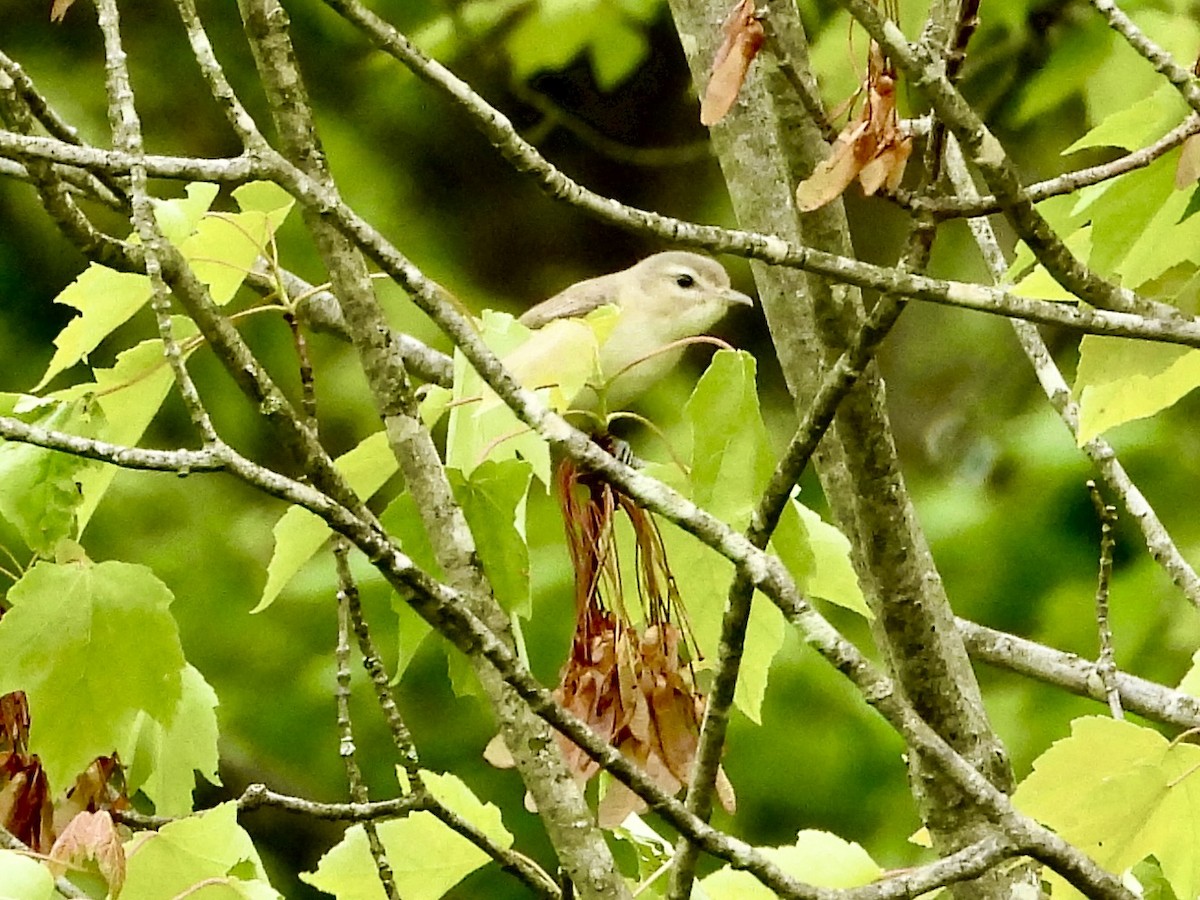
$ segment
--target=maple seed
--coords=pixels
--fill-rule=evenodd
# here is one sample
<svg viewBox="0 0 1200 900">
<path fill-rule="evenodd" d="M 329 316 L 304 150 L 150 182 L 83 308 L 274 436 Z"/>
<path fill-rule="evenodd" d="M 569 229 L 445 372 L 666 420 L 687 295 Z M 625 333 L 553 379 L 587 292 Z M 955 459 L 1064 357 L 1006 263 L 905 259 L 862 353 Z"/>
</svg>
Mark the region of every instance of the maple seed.
<svg viewBox="0 0 1200 900">
<path fill-rule="evenodd" d="M 912 146 L 912 138 L 901 129 L 896 108 L 895 72 L 877 43 L 871 42 L 867 77 L 860 90 L 867 98 L 859 117 L 849 122 L 834 142 L 829 157 L 816 166 L 811 176 L 799 185 L 796 192 L 797 206 L 802 213 L 818 209 L 841 195 L 854 179 L 858 178 L 866 195 L 871 196 L 884 187 L 891 191 L 899 186 Z"/>
<path fill-rule="evenodd" d="M 60 877 L 69 869 L 87 869 L 91 863 L 109 887 L 110 896 L 117 897 L 124 883 L 126 874 L 126 858 L 121 838 L 109 812 L 104 809 L 97 812 L 82 811 L 76 814 L 66 826 L 50 851 L 49 858 L 52 870 Z"/>
<path fill-rule="evenodd" d="M 1174 183 L 1176 190 L 1185 190 L 1200 179 L 1200 135 L 1193 134 L 1184 141 L 1176 170 Z M 1193 75 L 1200 76 L 1200 59 L 1198 57 L 1191 70 Z"/>
<path fill-rule="evenodd" d="M 676 794 L 690 778 L 705 701 L 696 687 L 692 664 L 695 655 L 683 605 L 668 565 L 662 537 L 651 515 L 597 475 L 579 471 L 568 459 L 559 466 L 557 484 L 575 576 L 577 620 L 571 650 L 555 694 L 559 702 L 640 767 L 665 793 Z M 618 511 L 628 519 L 634 535 L 636 590 L 641 613 L 639 625 L 631 619 L 622 586 L 615 531 Z M 613 784 L 600 802 L 597 819 L 602 828 L 617 827 L 629 814 L 646 810 L 644 801 L 621 784 Z M 578 782 L 587 782 L 600 768 L 582 749 L 560 735 L 560 747 Z M 733 811 L 734 793 L 723 772 L 718 772 L 717 796 L 726 809 Z"/>
<path fill-rule="evenodd" d="M 51 22 L 57 23 L 63 21 L 66 13 L 69 8 L 73 4 L 74 0 L 54 0 L 51 8 L 50 17 Z"/>
<path fill-rule="evenodd" d="M 703 125 L 710 126 L 720 122 L 732 107 L 738 96 L 750 66 L 765 40 L 765 30 L 755 11 L 753 0 L 739 0 L 722 24 L 724 38 L 715 55 L 710 77 L 701 105 L 700 120 Z"/>
</svg>

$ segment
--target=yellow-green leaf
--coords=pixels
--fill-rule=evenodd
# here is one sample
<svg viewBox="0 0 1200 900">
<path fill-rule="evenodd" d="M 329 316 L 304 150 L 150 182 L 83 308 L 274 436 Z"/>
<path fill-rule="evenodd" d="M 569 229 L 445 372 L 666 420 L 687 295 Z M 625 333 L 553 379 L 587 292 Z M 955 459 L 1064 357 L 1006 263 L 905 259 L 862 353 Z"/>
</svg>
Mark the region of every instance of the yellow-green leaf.
<svg viewBox="0 0 1200 900">
<path fill-rule="evenodd" d="M 1107 869 L 1119 873 L 1153 854 L 1178 897 L 1195 897 L 1200 890 L 1200 846 L 1194 828 L 1189 826 L 1200 818 L 1200 747 L 1185 743 L 1171 743 L 1159 733 L 1124 720 L 1092 716 L 1073 720 L 1070 736 L 1058 741 L 1035 761 L 1033 770 L 1014 793 L 1013 804 L 1049 827 Z"/>
<path fill-rule="evenodd" d="M 1100 434 L 1120 424 L 1152 415 L 1172 405 L 1200 384 L 1200 351 L 1179 346 L 1087 334 L 1081 341 L 1080 358 L 1073 393 L 1080 405 L 1080 419 L 1077 440 L 1080 447 Z"/>
</svg>

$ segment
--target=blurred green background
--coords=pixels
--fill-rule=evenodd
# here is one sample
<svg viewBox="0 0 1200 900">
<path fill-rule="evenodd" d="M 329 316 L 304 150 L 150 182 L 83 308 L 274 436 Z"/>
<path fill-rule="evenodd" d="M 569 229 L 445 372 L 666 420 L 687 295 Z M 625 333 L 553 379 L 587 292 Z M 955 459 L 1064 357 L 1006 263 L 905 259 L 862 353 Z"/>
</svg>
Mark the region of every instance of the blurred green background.
<svg viewBox="0 0 1200 900">
<path fill-rule="evenodd" d="M 1006 321 L 915 303 L 889 338 L 880 358 L 905 473 L 957 612 L 1089 657 L 1096 652 L 1092 608 L 1099 530 L 1084 483 L 1092 471 L 1042 396 Z M 662 247 L 593 220 L 546 196 L 507 166 L 452 105 L 379 53 L 317 0 L 286 0 L 331 164 L 346 198 L 415 262 L 470 305 L 518 311 L 580 278 L 623 267 Z M 346 796 L 332 701 L 334 620 L 331 562 L 313 563 L 270 610 L 252 619 L 281 506 L 223 477 L 122 474 L 83 538 L 90 556 L 146 563 L 173 589 L 186 652 L 219 693 L 225 789 L 202 789 L 206 804 L 260 779 L 276 789 L 332 801 Z M 658 0 L 378 0 L 370 5 L 454 68 L 572 178 L 625 202 L 690 219 L 734 225 L 716 162 L 702 152 L 705 132 L 666 5 Z M 919 826 L 908 796 L 900 742 L 837 675 L 792 637 L 773 674 L 761 729 L 736 716 L 725 764 L 739 795 L 738 833 L 754 843 L 788 843 L 800 828 L 823 828 L 860 842 L 886 866 L 921 858 L 906 838 Z M 1149 68 L 1116 43 L 1084 3 L 1012 1 L 985 8 L 962 83 L 1032 181 L 1104 157 L 1058 155 L 1080 133 L 1154 84 Z M 38 381 L 68 313 L 52 301 L 86 264 L 42 212 L 30 186 L 0 179 L 0 391 L 25 391 Z M 151 151 L 233 156 L 239 147 L 202 85 L 169 2 L 127 4 L 124 27 L 140 112 Z M 426 767 L 456 771 L 485 799 L 501 805 L 523 851 L 553 865 L 535 819 L 522 811 L 519 779 L 481 760 L 494 727 L 477 700 L 456 698 L 447 685 L 444 654 L 429 641 L 409 667 L 399 691 Z M 0 49 L 15 58 L 87 141 L 107 145 L 101 46 L 90 4 L 78 3 L 59 26 L 47 22 L 48 3 L 0 0 Z M 1120 523 L 1111 606 L 1120 667 L 1173 684 L 1181 677 L 1200 638 L 1200 621 L 1150 560 L 1129 522 Z M 1189 558 L 1197 558 L 1198 402 L 1189 397 L 1160 417 L 1123 427 L 1109 437 Z M 569 578 L 557 515 L 547 499 L 534 496 L 529 524 L 536 597 L 526 634 L 536 674 L 553 684 L 572 629 Z M 1101 708 L 986 667 L 979 672 L 989 709 L 1021 776 L 1072 717 Z M 312 339 L 323 435 L 341 453 L 378 427 L 361 377 L 346 346 L 318 335 Z M 339 828 L 259 811 L 244 818 L 287 897 L 313 895 L 286 873 L 312 868 Z M 815 64 L 831 105 L 850 95 L 867 41 L 827 2 L 804 4 Z M 269 434 L 208 353 L 201 351 L 191 364 L 221 431 L 251 457 L 288 469 Z M 721 335 L 759 356 L 764 410 L 780 447 L 794 421 L 760 313 L 747 311 L 723 324 Z M 220 57 L 245 102 L 266 122 L 234 2 L 198 2 Z M 872 262 L 892 263 L 904 231 L 897 209 L 849 190 L 847 202 L 859 254 Z M 392 794 L 394 755 L 360 677 L 356 702 L 360 757 L 376 797 Z M 1200 42 L 1188 3 L 1128 4 L 1153 31 L 1189 60 Z M 244 334 L 290 391 L 298 379 L 283 323 L 258 316 L 245 322 Z M 983 269 L 964 226 L 948 225 L 938 234 L 933 269 L 937 275 L 981 279 Z M 644 403 L 644 411 L 671 434 L 704 355 Z M 295 215 L 279 236 L 282 262 L 314 282 L 324 277 Z M 384 586 L 360 565 L 369 613 L 380 647 L 394 648 L 395 622 Z M 395 324 L 445 349 L 447 345 L 396 288 L 380 288 Z M 178 402 L 158 418 L 147 444 L 166 447 L 197 443 Z M 516 883 L 488 868 L 456 889 L 455 896 L 520 896 Z M 140 318 L 93 357 L 100 364 L 153 327 Z M 1046 333 L 1067 373 L 1075 366 L 1075 335 Z M 681 148 L 684 161 L 647 166 L 636 151 Z M 865 647 L 863 623 L 832 609 L 831 617 Z M 740 289 L 754 292 L 745 262 L 726 259 Z M 0 523 L 0 544 L 25 559 L 17 538 Z M 640 453 L 662 455 L 656 444 L 633 432 Z M 820 508 L 820 489 L 809 475 L 804 496 Z M 920 9 L 902 10 L 916 34 Z M 181 184 L 160 183 L 162 196 L 178 195 Z"/>
</svg>

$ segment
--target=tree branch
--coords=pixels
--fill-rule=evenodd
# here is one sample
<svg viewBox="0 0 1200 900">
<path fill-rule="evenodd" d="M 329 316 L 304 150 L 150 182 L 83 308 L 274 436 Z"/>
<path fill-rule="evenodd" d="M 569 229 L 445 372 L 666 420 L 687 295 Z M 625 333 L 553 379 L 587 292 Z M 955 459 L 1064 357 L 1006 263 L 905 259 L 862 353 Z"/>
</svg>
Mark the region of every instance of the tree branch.
<svg viewBox="0 0 1200 900">
<path fill-rule="evenodd" d="M 1108 282 L 1077 260 L 1037 210 L 1023 187 L 1018 172 L 999 142 L 945 75 L 942 64 L 926 46 L 909 43 L 896 24 L 886 18 L 870 0 L 838 0 L 884 50 L 890 58 L 928 99 L 939 117 L 958 139 L 963 149 L 981 172 L 1017 233 L 1055 280 L 1074 295 L 1099 308 L 1171 317 L 1177 314 L 1172 308 L 1158 308 L 1132 292 Z"/>
<path fill-rule="evenodd" d="M 1025 297 L 993 287 L 899 272 L 893 269 L 793 244 L 769 234 L 704 225 L 645 211 L 594 195 L 601 202 L 602 217 L 618 225 L 681 245 L 719 253 L 728 253 L 776 265 L 808 271 L 845 284 L 944 305 L 1067 328 L 1081 332 L 1200 347 L 1200 320 L 1180 316 L 1167 320 Z M 184 158 L 146 156 L 144 165 L 150 177 L 184 177 L 221 181 L 217 173 L 246 165 L 233 180 L 271 179 L 295 194 L 306 196 L 321 209 L 328 209 L 339 219 L 339 225 L 373 256 L 368 246 L 384 240 L 370 225 L 273 154 L 251 163 L 246 156 L 217 161 L 201 161 Z M 20 158 L 50 160 L 102 171 L 128 172 L 133 162 L 126 154 L 94 148 L 80 148 L 48 138 L 26 136 L 0 131 L 0 152 L 9 151 Z M 67 232 L 74 243 L 96 260 L 121 269 L 143 270 L 138 249 L 92 235 L 86 237 Z M 212 171 L 205 168 L 210 162 L 218 167 Z"/>
<path fill-rule="evenodd" d="M 1113 0 L 1090 0 L 1091 4 L 1104 18 L 1109 27 L 1124 38 L 1131 47 L 1151 64 L 1156 72 L 1160 74 L 1172 85 L 1195 112 L 1200 113 L 1200 88 L 1191 72 L 1176 63 L 1171 55 L 1141 31 Z"/>
<path fill-rule="evenodd" d="M 1074 694 L 1106 704 L 1107 696 L 1096 663 L 1073 654 L 1056 650 L 1030 640 L 959 618 L 956 624 L 972 657 L 994 666 L 1062 688 Z M 1200 728 L 1200 701 L 1189 695 L 1123 672 L 1117 672 L 1115 680 L 1123 708 L 1157 722 L 1185 730 Z"/>
<path fill-rule="evenodd" d="M 559 706 L 552 692 L 540 685 L 514 653 L 471 612 L 456 591 L 425 574 L 376 527 L 317 490 L 254 464 L 220 443 L 206 451 L 222 460 L 224 470 L 262 491 L 308 509 L 354 543 L 421 616 L 466 654 L 484 656 L 537 714 L 555 727 L 707 852 L 748 871 L 784 896 L 817 900 L 882 900 L 909 896 L 903 884 L 882 883 L 840 894 L 806 885 L 781 871 L 753 848 L 712 828 L 687 810 L 681 802 L 664 794 L 646 774 L 593 732 L 589 726 Z M 892 684 L 798 594 L 785 568 L 721 524 L 714 525 L 719 536 L 743 550 L 732 557 L 740 570 L 751 574 L 756 586 L 778 603 L 809 644 L 855 684 L 868 702 L 902 733 L 910 745 L 931 758 L 974 799 L 989 808 L 1020 848 L 1047 860 L 1075 883 L 1106 896 L 1129 898 L 1118 882 L 1059 838 L 1014 811 L 1006 798 L 922 721 Z M 11 429 L 11 421 L 0 416 L 0 434 L 71 453 L 77 441 L 85 441 L 91 459 L 102 449 L 98 442 L 51 433 L 43 445 L 26 427 Z M 651 494 L 640 488 L 664 487 L 602 454 L 618 468 L 607 474 L 625 490 L 645 502 Z M 110 462 L 139 452 L 127 447 Z M 696 522 L 676 521 L 697 535 Z"/>
<path fill-rule="evenodd" d="M 1150 554 L 1194 606 L 1200 608 L 1200 577 L 1183 556 L 1145 497 L 1124 469 L 1111 446 L 1102 437 L 1094 437 L 1081 448 L 1096 467 L 1108 488 L 1117 494 L 1128 513 L 1138 524 Z M 1073 438 L 1078 436 L 1079 408 L 1071 396 L 1071 392 L 1037 329 L 1027 322 L 1013 320 L 1012 326 L 1051 406 L 1057 411 Z M 1001 279 L 1009 267 L 991 225 L 985 219 L 971 221 L 970 227 L 984 259 L 994 278 Z M 978 195 L 955 142 L 951 142 L 948 155 L 948 171 L 959 196 L 970 199 Z"/>
</svg>

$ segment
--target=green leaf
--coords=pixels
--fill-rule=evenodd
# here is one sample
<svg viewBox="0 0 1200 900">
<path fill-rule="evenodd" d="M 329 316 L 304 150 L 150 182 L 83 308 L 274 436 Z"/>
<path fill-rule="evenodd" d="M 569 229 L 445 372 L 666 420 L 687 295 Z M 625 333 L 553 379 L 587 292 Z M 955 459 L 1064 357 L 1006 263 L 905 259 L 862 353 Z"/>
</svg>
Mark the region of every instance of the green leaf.
<svg viewBox="0 0 1200 900">
<path fill-rule="evenodd" d="M 121 272 L 93 263 L 56 298 L 56 302 L 77 308 L 82 315 L 71 320 L 54 341 L 56 349 L 46 372 L 34 390 L 41 390 L 53 377 L 86 358 L 112 331 L 132 317 L 152 296 L 152 286 L 145 275 Z M 156 221 L 166 237 L 177 245 L 195 229 L 217 193 L 218 186 L 193 182 L 186 187 L 187 198 L 154 201 Z"/>
<path fill-rule="evenodd" d="M 631 75 L 649 54 L 649 40 L 644 30 L 629 22 L 617 8 L 605 6 L 606 15 L 597 23 L 589 48 L 589 53 L 598 88 L 604 91 L 612 91 Z"/>
<path fill-rule="evenodd" d="M 1174 193 L 1173 168 L 1160 159 L 1156 164 L 1087 190 L 1081 194 L 1076 213 L 1090 216 L 1092 249 L 1087 261 L 1100 274 L 1109 275 L 1115 272 L 1135 245 L 1147 240 L 1150 225 Z M 1168 218 L 1160 227 L 1175 228 L 1177 213 Z M 1163 256 L 1161 272 L 1175 263 Z"/>
<path fill-rule="evenodd" d="M 1189 220 L 1198 212 L 1200 212 L 1200 186 L 1191 190 L 1186 207 L 1180 217 L 1179 222 L 1181 224 Z"/>
<path fill-rule="evenodd" d="M 756 361 L 752 355 L 742 352 L 718 351 L 685 405 L 684 411 L 693 435 L 690 481 L 693 501 L 737 529 L 745 528 L 774 467 L 774 459 L 768 444 L 766 429 L 759 410 L 756 381 Z"/>
<path fill-rule="evenodd" d="M 5 849 L 0 849 L 0 900 L 55 900 L 62 897 L 55 889 L 54 877 L 45 866 L 36 860 L 24 854 Z"/>
<path fill-rule="evenodd" d="M 795 845 L 772 848 L 761 848 L 760 852 L 786 872 L 796 878 L 819 887 L 848 888 L 869 884 L 882 876 L 883 871 L 859 844 L 846 841 L 830 833 L 816 830 L 799 831 Z M 702 879 L 700 885 L 709 900 L 769 900 L 777 895 L 748 872 L 734 870 L 727 866 Z"/>
<path fill-rule="evenodd" d="M 1117 267 L 1116 271 L 1123 283 L 1144 292 L 1150 281 L 1181 265 L 1189 272 L 1193 272 L 1200 261 L 1200 218 L 1184 217 L 1189 198 L 1187 192 L 1172 190 L 1146 226 L 1143 233 Z M 1179 154 L 1175 152 L 1164 157 L 1156 163 L 1164 178 L 1172 177 Z M 1179 305 L 1179 298 L 1173 291 L 1167 290 L 1158 295 L 1159 299 Z"/>
<path fill-rule="evenodd" d="M 290 507 L 273 528 L 275 546 L 268 568 L 268 577 L 261 599 L 251 612 L 258 613 L 269 607 L 294 576 L 321 547 L 331 534 L 328 525 L 316 515 L 300 507 Z M 376 432 L 334 462 L 358 497 L 367 499 L 380 489 L 396 471 L 398 466 L 385 432 Z"/>
<path fill-rule="evenodd" d="M 143 275 L 116 271 L 92 262 L 79 277 L 60 293 L 55 302 L 80 310 L 81 315 L 72 319 L 54 339 L 56 349 L 45 373 L 34 390 L 40 391 L 57 375 L 86 358 L 111 332 L 130 318 L 149 301 L 152 291 L 148 278 Z"/>
<path fill-rule="evenodd" d="M 1106 336 L 1085 335 L 1081 342 L 1079 364 L 1072 392 L 1080 404 L 1080 419 L 1077 440 L 1080 447 L 1106 430 L 1129 421 L 1149 416 L 1172 405 L 1200 384 L 1200 352 L 1189 348 Z"/>
<path fill-rule="evenodd" d="M 1194 783 L 1200 768 L 1200 748 L 1186 743 L 1170 743 L 1156 731 L 1125 721 L 1102 717 L 1082 717 L 1072 721 L 1071 736 L 1058 741 L 1035 761 L 1032 773 L 1020 784 L 1013 798 L 1014 805 L 1054 830 L 1109 871 L 1121 872 L 1153 854 L 1178 897 L 1195 897 L 1200 890 L 1200 847 L 1191 826 L 1200 816 L 1200 798 Z"/>
<path fill-rule="evenodd" d="M 795 501 L 785 506 L 771 539 L 769 547 L 783 562 L 801 590 L 807 593 L 809 580 L 815 570 L 816 560 L 804 522 L 799 514 L 799 502 Z"/>
<path fill-rule="evenodd" d="M 139 714 L 133 728 L 134 736 L 127 742 L 135 747 L 132 757 L 127 759 L 126 782 L 130 792 L 140 789 L 154 804 L 157 815 L 184 816 L 192 813 L 192 793 L 195 786 L 195 772 L 199 772 L 209 783 L 219 786 L 216 707 L 219 703 L 216 694 L 198 670 L 188 664 L 183 670 L 181 700 L 169 727 L 165 727 L 145 713 Z"/>
<path fill-rule="evenodd" d="M 562 413 L 586 383 L 597 379 L 599 348 L 616 322 L 616 308 L 607 305 L 583 318 L 556 320 L 532 333 L 508 314 L 485 310 L 480 323 L 481 336 L 523 386 L 536 391 L 545 404 Z M 422 414 L 427 424 L 449 405 L 446 458 L 448 466 L 468 475 L 485 460 L 525 459 L 532 467 L 534 475 L 544 484 L 550 484 L 549 447 L 543 439 L 520 421 L 485 384 L 460 352 L 455 354 L 454 387 L 448 401 L 444 393 L 435 392 L 424 402 Z"/>
<path fill-rule="evenodd" d="M 1012 117 L 1012 125 L 1020 126 L 1049 113 L 1076 94 L 1091 75 L 1107 62 L 1114 37 L 1100 19 L 1090 19 L 1081 27 L 1075 27 L 1065 30 L 1047 61 L 1032 76 L 1025 79 L 1021 99 Z"/>
<path fill-rule="evenodd" d="M 875 617 L 866 602 L 850 559 L 850 542 L 836 527 L 822 520 L 818 514 L 797 501 L 792 502 L 802 520 L 814 559 L 814 572 L 805 584 L 805 590 L 811 595 L 859 613 L 869 619 Z"/>
<path fill-rule="evenodd" d="M 1064 156 L 1089 148 L 1113 146 L 1131 150 L 1146 146 L 1164 135 L 1181 122 L 1188 112 L 1188 108 L 1176 89 L 1170 85 L 1164 83 L 1152 93 L 1125 109 L 1110 115 L 1063 151 Z"/>
<path fill-rule="evenodd" d="M 523 80 L 543 70 L 561 70 L 586 49 L 591 41 L 595 9 L 600 6 L 600 0 L 543 0 L 519 21 L 504 43 L 512 62 L 514 76 Z"/>
<path fill-rule="evenodd" d="M 477 551 L 496 598 L 505 610 L 528 616 L 530 612 L 530 585 L 529 552 L 524 533 L 525 499 L 529 488 L 532 472 L 530 465 L 522 460 L 507 460 L 500 462 L 489 460 L 474 470 L 468 479 L 459 470 L 449 469 L 448 473 L 455 496 L 463 511 L 474 537 Z"/>
<path fill-rule="evenodd" d="M 432 627 L 409 606 L 397 592 L 390 592 L 392 609 L 397 615 L 398 632 L 397 639 L 397 665 L 392 679 L 398 682 L 415 656 L 418 649 L 425 639 L 432 631 Z"/>
<path fill-rule="evenodd" d="M 295 202 L 289 193 L 277 184 L 270 181 L 255 181 L 238 186 L 232 193 L 241 210 L 246 213 L 255 212 L 266 214 L 269 218 L 272 230 L 279 227 L 290 212 Z"/>
<path fill-rule="evenodd" d="M 604 0 L 541 0 L 514 28 L 505 42 L 516 77 L 526 79 L 540 71 L 564 69 L 585 51 L 590 57 L 597 84 L 603 90 L 610 90 L 626 79 L 646 57 L 649 51 L 649 43 L 643 26 L 656 15 L 660 5 L 656 0 L 621 0 L 615 3 Z"/>
<path fill-rule="evenodd" d="M 752 355 L 742 352 L 718 351 L 683 408 L 693 435 L 688 489 L 691 499 L 738 530 L 744 529 L 774 466 L 759 408 L 755 379 L 756 361 Z M 730 562 L 681 531 L 664 523 L 662 527 L 671 566 L 706 666 L 715 664 L 726 591 L 734 571 Z M 747 629 L 743 662 L 735 697 L 736 704 L 752 721 L 759 721 L 771 663 L 783 642 L 786 627 L 778 608 L 760 598 L 753 605 Z"/>
<path fill-rule="evenodd" d="M 100 439 L 123 446 L 136 446 L 173 387 L 174 375 L 164 356 L 163 345 L 159 338 L 140 343 L 119 354 L 115 365 L 108 369 L 94 369 L 93 383 L 78 385 L 54 396 L 93 395 L 104 414 L 103 426 L 96 435 Z M 82 502 L 78 511 L 78 527 L 81 534 L 117 474 L 118 468 L 110 465 L 99 465 L 84 469 L 79 474 Z M 173 333 L 177 341 L 184 341 L 198 331 L 191 320 L 181 317 L 172 317 Z M 190 350 L 184 349 L 184 357 L 190 355 Z"/>
<path fill-rule="evenodd" d="M 201 813 L 170 823 L 156 832 L 141 832 L 125 845 L 128 862 L 126 882 L 121 896 L 127 900 L 166 900 L 193 895 L 209 900 L 264 900 L 281 897 L 269 885 L 265 871 L 250 838 L 237 823 L 237 803 L 227 802 Z"/>
<path fill-rule="evenodd" d="M 436 900 L 463 878 L 489 861 L 488 855 L 428 812 L 416 812 L 404 818 L 380 822 L 376 829 L 385 849 L 399 894 L 407 900 Z M 385 895 L 361 825 L 348 828 L 342 841 L 322 857 L 315 872 L 300 874 L 303 881 L 342 900 L 385 900 Z M 457 777 L 422 771 L 422 777 L 432 793 L 448 807 L 480 829 L 502 847 L 511 847 L 512 837 L 502 825 L 499 811 L 491 804 L 482 804 Z"/>
<path fill-rule="evenodd" d="M 294 203 L 289 194 L 270 182 L 256 182 L 241 186 L 233 192 L 243 211 L 239 213 L 209 213 L 200 220 L 194 233 L 179 245 L 198 278 L 208 286 L 214 302 L 222 306 L 233 298 L 251 267 L 260 255 L 268 255 L 271 237 L 287 215 Z"/>
<path fill-rule="evenodd" d="M 207 213 L 219 190 L 215 184 L 189 183 L 186 198 L 154 201 L 156 220 L 165 237 L 180 248 L 201 281 L 209 285 L 213 300 L 221 305 L 231 299 L 256 258 L 267 250 L 271 236 L 294 204 L 290 196 L 271 183 L 257 182 L 241 186 L 233 192 L 242 209 L 242 213 Z M 58 374 L 84 359 L 114 330 L 134 315 L 152 297 L 152 287 L 147 276 L 117 271 L 93 263 L 56 298 L 56 302 L 79 309 L 81 315 L 71 320 L 55 339 L 56 352 L 34 391 L 41 390 Z"/>
<path fill-rule="evenodd" d="M 123 757 L 131 756 L 132 725 L 141 711 L 170 726 L 179 707 L 184 656 L 169 606 L 173 598 L 168 588 L 143 566 L 113 561 L 95 564 L 85 561 L 62 564 L 39 562 L 12 587 L 7 597 L 14 606 L 0 621 L 0 694 L 20 689 L 27 693 L 31 717 L 30 746 L 40 756 L 53 789 L 62 791 L 97 756 L 120 752 Z"/>
<path fill-rule="evenodd" d="M 438 562 L 427 533 L 424 528 L 416 501 L 409 491 L 405 490 L 390 502 L 380 517 L 381 523 L 390 535 L 398 541 L 405 554 L 419 567 L 440 580 L 444 574 Z"/>
<path fill-rule="evenodd" d="M 185 188 L 186 197 L 171 199 L 152 199 L 156 223 L 166 239 L 177 246 L 193 233 L 203 217 L 208 211 L 219 192 L 219 185 L 202 182 L 191 182 Z"/>
<path fill-rule="evenodd" d="M 97 469 L 97 463 L 68 454 L 17 441 L 0 441 L 0 515 L 14 526 L 29 548 L 48 557 L 61 539 L 75 536 L 77 529 L 77 513 L 83 500 L 80 488 L 85 473 Z M 40 401 L 33 398 L 4 395 L 0 408 L 29 424 L 84 436 L 92 436 L 95 432 L 91 411 L 85 402 Z"/>
</svg>

